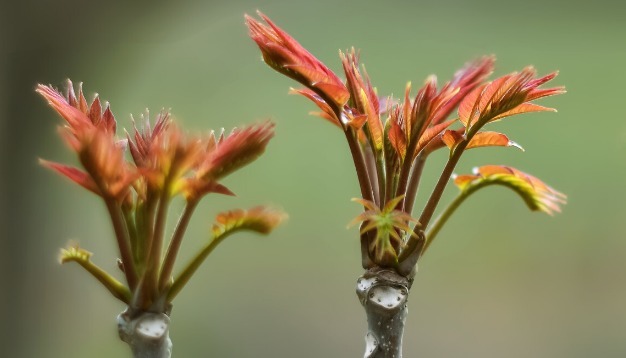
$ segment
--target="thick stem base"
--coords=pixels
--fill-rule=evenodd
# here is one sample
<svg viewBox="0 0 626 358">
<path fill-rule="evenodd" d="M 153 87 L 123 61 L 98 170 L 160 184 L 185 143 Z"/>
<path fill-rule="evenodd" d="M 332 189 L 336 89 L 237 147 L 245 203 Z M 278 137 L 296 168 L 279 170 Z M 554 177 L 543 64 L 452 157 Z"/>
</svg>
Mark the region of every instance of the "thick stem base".
<svg viewBox="0 0 626 358">
<path fill-rule="evenodd" d="M 402 358 L 402 340 L 405 322 L 408 311 L 407 304 L 410 285 L 410 281 L 405 277 L 393 271 L 377 268 L 373 268 L 365 272 L 357 281 L 357 295 L 366 312 L 368 325 L 368 331 L 365 338 L 366 346 L 364 358 Z"/>
<path fill-rule="evenodd" d="M 171 358 L 172 343 L 169 337 L 169 328 L 170 320 L 168 316 L 162 313 L 142 312 L 134 312 L 131 314 L 128 310 L 118 315 L 118 331 L 121 339 L 129 345 L 133 353 L 133 358 Z"/>
</svg>

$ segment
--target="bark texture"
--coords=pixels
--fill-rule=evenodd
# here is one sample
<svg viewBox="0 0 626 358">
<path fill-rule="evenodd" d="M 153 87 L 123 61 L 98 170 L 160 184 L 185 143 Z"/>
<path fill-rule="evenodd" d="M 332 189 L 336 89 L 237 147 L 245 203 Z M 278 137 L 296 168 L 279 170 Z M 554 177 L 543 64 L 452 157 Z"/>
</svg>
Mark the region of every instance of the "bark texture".
<svg viewBox="0 0 626 358">
<path fill-rule="evenodd" d="M 128 310 L 118 315 L 118 330 L 121 339 L 129 345 L 133 353 L 133 358 L 171 358 L 172 343 L 169 337 L 169 329 L 170 319 L 165 313 L 141 312 L 131 312 Z"/>
<path fill-rule="evenodd" d="M 405 322 L 408 311 L 407 304 L 410 286 L 410 281 L 405 277 L 400 275 L 394 271 L 377 268 L 368 269 L 358 280 L 356 292 L 359 299 L 365 310 L 367 316 L 368 330 L 365 338 L 366 346 L 364 358 L 402 358 L 402 340 Z"/>
</svg>

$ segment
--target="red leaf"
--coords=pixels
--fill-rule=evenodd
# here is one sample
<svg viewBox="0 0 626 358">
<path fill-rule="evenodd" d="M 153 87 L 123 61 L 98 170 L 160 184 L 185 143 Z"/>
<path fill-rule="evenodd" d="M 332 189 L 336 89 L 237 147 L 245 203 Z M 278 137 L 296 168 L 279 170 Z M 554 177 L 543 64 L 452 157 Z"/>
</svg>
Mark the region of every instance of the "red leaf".
<svg viewBox="0 0 626 358">
<path fill-rule="evenodd" d="M 322 114 L 318 114 L 318 112 L 314 112 L 312 113 L 330 121 L 332 123 L 340 127 L 341 129 L 342 125 L 336 117 L 335 114 L 330 106 L 318 95 L 313 91 L 307 88 L 303 89 L 298 89 L 290 88 L 290 94 L 297 94 L 305 97 L 312 101 L 316 106 L 322 110 Z"/>
<path fill-rule="evenodd" d="M 250 163 L 263 153 L 269 141 L 274 136 L 274 124 L 269 122 L 251 126 L 240 129 L 236 129 L 220 143 L 216 147 L 203 162 L 198 170 L 197 176 L 206 180 L 217 180 Z"/>
<path fill-rule="evenodd" d="M 338 108 L 342 108 L 349 98 L 349 92 L 341 80 L 326 66 L 309 52 L 287 33 L 277 26 L 267 17 L 258 11 L 259 16 L 264 20 L 264 24 L 247 15 L 244 17 L 249 30 L 250 37 L 257 43 L 266 63 L 277 71 L 301 83 L 317 93 L 325 100 L 330 101 Z"/>
<path fill-rule="evenodd" d="M 41 159 L 39 161 L 41 165 L 53 170 L 71 180 L 81 186 L 97 195 L 102 196 L 96 184 L 93 180 L 90 175 L 82 171 L 77 168 L 64 165 L 59 163 L 48 161 Z"/>
</svg>

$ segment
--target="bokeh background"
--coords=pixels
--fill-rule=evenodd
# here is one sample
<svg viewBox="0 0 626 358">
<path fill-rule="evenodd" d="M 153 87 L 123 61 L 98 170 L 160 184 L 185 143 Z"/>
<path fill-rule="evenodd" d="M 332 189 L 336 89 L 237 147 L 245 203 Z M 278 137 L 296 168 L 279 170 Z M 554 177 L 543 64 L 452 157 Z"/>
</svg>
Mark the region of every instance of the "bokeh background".
<svg viewBox="0 0 626 358">
<path fill-rule="evenodd" d="M 365 318 L 354 292 L 355 280 L 361 272 L 356 229 L 346 230 L 345 225 L 360 209 L 348 200 L 359 193 L 346 143 L 339 130 L 307 114 L 313 105 L 286 92 L 294 83 L 265 67 L 243 24 L 243 14 L 261 9 L 334 69 L 340 69 L 337 50 L 354 46 L 362 49 L 362 58 L 381 94 L 401 94 L 408 79 L 417 85 L 433 72 L 444 82 L 466 61 L 484 54 L 497 54 L 497 76 L 534 64 L 541 74 L 560 69 L 556 83 L 568 86 L 569 94 L 542 101 L 560 112 L 530 115 L 496 123 L 490 128 L 505 132 L 527 149 L 484 149 L 468 152 L 458 167 L 459 173 L 484 164 L 509 164 L 540 177 L 569 196 L 569 204 L 555 217 L 530 212 L 512 192 L 493 187 L 470 199 L 451 220 L 420 265 L 412 292 L 405 338 L 406 357 L 626 357 L 626 167 L 626 127 L 624 115 L 626 71 L 626 13 L 624 5 L 610 0 L 584 1 L 333 1 L 101 1 L 2 1 L 0 43 L 0 110 L 2 203 L 0 253 L 0 340 L 5 357 L 122 357 L 131 355 L 116 335 L 115 317 L 124 308 L 77 266 L 59 266 L 56 252 L 72 239 L 94 253 L 94 261 L 113 272 L 116 252 L 105 210 L 97 198 L 38 166 L 37 157 L 76 163 L 55 133 L 60 120 L 33 91 L 38 82 L 64 87 L 68 77 L 111 103 L 121 128 L 130 126 L 129 115 L 168 107 L 188 130 L 203 131 L 273 118 L 278 130 L 264 157 L 225 181 L 239 196 L 235 198 L 210 197 L 195 215 L 184 247 L 183 260 L 208 237 L 208 230 L 216 211 L 265 203 L 283 208 L 291 214 L 289 222 L 267 238 L 243 234 L 225 241 L 214 253 L 175 302 L 171 332 L 175 357 L 356 357 L 362 355 Z M 417 211 L 421 206 L 445 160 L 444 153 L 430 160 Z M 450 200 L 456 189 L 450 186 L 443 201 Z"/>
</svg>

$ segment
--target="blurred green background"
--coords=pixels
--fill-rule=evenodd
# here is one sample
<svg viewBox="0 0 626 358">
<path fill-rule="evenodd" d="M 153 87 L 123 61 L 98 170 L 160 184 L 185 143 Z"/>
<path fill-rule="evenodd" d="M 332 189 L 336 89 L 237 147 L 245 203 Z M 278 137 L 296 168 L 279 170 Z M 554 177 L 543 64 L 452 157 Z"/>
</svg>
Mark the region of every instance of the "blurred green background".
<svg viewBox="0 0 626 358">
<path fill-rule="evenodd" d="M 463 157 L 459 173 L 484 164 L 508 164 L 533 174 L 570 196 L 562 214 L 552 217 L 530 212 L 514 194 L 502 188 L 491 188 L 470 199 L 454 216 L 422 262 L 412 290 L 404 348 L 406 357 L 626 357 L 626 208 L 624 187 L 626 148 L 625 99 L 626 29 L 624 5 L 611 1 L 374 1 L 177 1 L 147 2 L 58 0 L 2 2 L 0 76 L 1 190 L 0 295 L 2 355 L 8 357 L 122 357 L 131 355 L 117 337 L 114 317 L 124 308 L 76 265 L 60 266 L 56 259 L 58 249 L 73 239 L 94 253 L 93 261 L 114 272 L 116 252 L 105 210 L 97 198 L 38 166 L 37 157 L 76 163 L 54 132 L 61 121 L 33 91 L 38 82 L 64 87 L 66 78 L 83 83 L 87 93 L 109 101 L 121 127 L 129 127 L 129 114 L 169 107 L 185 127 L 198 132 L 272 118 L 277 124 L 277 135 L 261 159 L 225 180 L 238 198 L 209 197 L 195 216 L 184 247 L 183 260 L 206 239 L 216 211 L 265 203 L 281 207 L 290 213 L 289 222 L 267 238 L 243 234 L 228 240 L 218 248 L 174 303 L 172 327 L 174 357 L 361 357 L 366 320 L 354 292 L 355 280 L 361 272 L 356 229 L 346 230 L 345 225 L 360 209 L 348 200 L 359 193 L 346 142 L 339 130 L 306 113 L 314 106 L 286 92 L 293 83 L 265 66 L 243 23 L 243 14 L 261 9 L 336 71 L 340 68 L 336 50 L 354 46 L 362 49 L 362 58 L 380 94 L 401 94 L 408 79 L 417 85 L 434 72 L 443 83 L 466 61 L 484 54 L 497 54 L 497 76 L 533 64 L 542 74 L 558 69 L 562 72 L 554 83 L 567 85 L 568 94 L 542 101 L 560 112 L 528 115 L 491 125 L 525 147 L 526 153 L 503 148 L 475 150 Z M 442 167 L 444 153 L 429 161 L 418 210 Z M 450 186 L 443 201 L 450 200 L 456 189 Z"/>
</svg>

